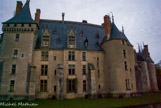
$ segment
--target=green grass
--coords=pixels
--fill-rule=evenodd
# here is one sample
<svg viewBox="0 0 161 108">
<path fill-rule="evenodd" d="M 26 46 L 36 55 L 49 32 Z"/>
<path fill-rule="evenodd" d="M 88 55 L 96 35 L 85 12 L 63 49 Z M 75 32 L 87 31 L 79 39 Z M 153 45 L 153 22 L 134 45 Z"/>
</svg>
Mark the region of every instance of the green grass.
<svg viewBox="0 0 161 108">
<path fill-rule="evenodd" d="M 31 102 L 39 104 L 39 106 L 37 107 L 44 108 L 100 108 L 117 107 L 121 107 L 135 105 L 141 105 L 157 103 L 161 103 L 161 93 L 147 93 L 142 96 L 126 98 L 110 98 L 94 99 L 72 99 L 56 100 L 40 100 L 28 101 L 22 100 L 24 101 L 4 101 L 7 102 Z"/>
</svg>

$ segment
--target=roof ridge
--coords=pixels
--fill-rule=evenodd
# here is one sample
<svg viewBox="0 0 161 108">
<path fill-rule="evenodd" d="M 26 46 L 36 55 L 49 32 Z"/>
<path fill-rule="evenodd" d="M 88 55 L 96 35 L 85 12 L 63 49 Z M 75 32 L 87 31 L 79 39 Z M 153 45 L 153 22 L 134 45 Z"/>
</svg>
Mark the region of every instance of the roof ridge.
<svg viewBox="0 0 161 108">
<path fill-rule="evenodd" d="M 103 28 L 103 26 L 97 24 L 85 23 L 80 22 L 76 21 L 65 21 L 63 22 L 71 23 L 75 23 L 85 25 L 94 26 Z M 40 19 L 40 21 L 47 21 L 52 22 L 53 21 L 58 22 L 62 22 L 62 20 L 58 20 L 46 19 Z"/>
</svg>

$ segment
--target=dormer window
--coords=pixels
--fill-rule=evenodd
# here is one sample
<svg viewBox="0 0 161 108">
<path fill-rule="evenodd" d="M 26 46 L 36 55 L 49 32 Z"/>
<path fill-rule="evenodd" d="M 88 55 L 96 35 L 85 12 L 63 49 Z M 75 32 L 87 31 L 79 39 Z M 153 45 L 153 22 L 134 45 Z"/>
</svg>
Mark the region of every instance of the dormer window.
<svg viewBox="0 0 161 108">
<path fill-rule="evenodd" d="M 98 46 L 101 44 L 97 41 L 96 44 Z"/>
<path fill-rule="evenodd" d="M 56 27 L 53 32 L 53 35 L 56 35 L 57 29 L 56 31 Z"/>
<path fill-rule="evenodd" d="M 97 31 L 96 38 L 99 39 L 100 38 L 99 33 Z"/>
<path fill-rule="evenodd" d="M 44 25 L 42 25 L 42 29 L 44 29 Z"/>
<path fill-rule="evenodd" d="M 62 38 L 58 37 L 57 42 L 59 44 L 61 44 L 61 39 Z"/>
<path fill-rule="evenodd" d="M 73 36 L 69 36 L 69 45 L 75 45 L 75 37 Z"/>
<path fill-rule="evenodd" d="M 47 35 L 46 38 L 43 39 L 43 44 L 42 42 L 43 46 L 49 46 L 49 39 Z M 45 37 L 45 36 L 44 35 L 44 37 Z"/>
<path fill-rule="evenodd" d="M 47 47 L 47 49 L 50 45 L 50 35 L 47 29 L 46 29 L 43 34 L 42 39 L 42 45 L 43 47 Z"/>
<path fill-rule="evenodd" d="M 71 29 L 68 34 L 67 42 L 68 48 L 76 48 L 76 38 L 75 33 L 72 28 Z"/>
<path fill-rule="evenodd" d="M 81 31 L 80 34 L 80 36 L 83 36 L 83 31 Z"/>
<path fill-rule="evenodd" d="M 84 44 L 87 48 L 88 44 L 88 39 L 86 38 L 85 42 L 84 40 Z"/>
</svg>

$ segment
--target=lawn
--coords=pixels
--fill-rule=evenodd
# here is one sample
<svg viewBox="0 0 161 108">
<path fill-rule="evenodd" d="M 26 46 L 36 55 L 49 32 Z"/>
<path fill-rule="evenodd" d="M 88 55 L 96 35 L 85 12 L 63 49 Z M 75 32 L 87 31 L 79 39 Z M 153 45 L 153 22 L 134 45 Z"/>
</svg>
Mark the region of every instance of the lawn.
<svg viewBox="0 0 161 108">
<path fill-rule="evenodd" d="M 110 98 L 94 99 L 74 99 L 54 100 L 42 100 L 26 101 L 2 101 L 5 102 L 15 103 L 21 102 L 26 103 L 24 102 L 34 103 L 38 104 L 37 108 L 68 108 L 101 108 L 116 107 L 120 107 L 137 105 L 141 105 L 157 103 L 161 103 L 161 93 L 147 93 L 142 96 L 126 98 Z"/>
</svg>

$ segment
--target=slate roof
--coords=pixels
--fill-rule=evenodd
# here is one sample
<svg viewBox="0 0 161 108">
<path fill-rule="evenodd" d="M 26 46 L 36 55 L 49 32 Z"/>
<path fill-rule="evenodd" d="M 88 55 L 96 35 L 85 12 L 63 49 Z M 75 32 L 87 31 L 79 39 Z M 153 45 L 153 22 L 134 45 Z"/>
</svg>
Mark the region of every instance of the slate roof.
<svg viewBox="0 0 161 108">
<path fill-rule="evenodd" d="M 42 30 L 48 29 L 47 30 L 49 31 L 50 35 L 50 49 L 63 49 L 67 48 L 67 31 L 73 28 L 73 31 L 77 30 L 76 31 L 76 45 L 77 49 L 88 50 L 101 50 L 101 49 L 100 45 L 103 39 L 105 34 L 104 29 L 102 26 L 85 23 L 78 22 L 66 21 L 62 25 L 62 21 L 56 20 L 45 20 L 41 19 L 39 25 L 39 30 L 38 37 L 36 45 L 36 49 L 40 49 L 41 47 Z M 88 39 L 88 44 L 86 47 L 85 42 L 86 41 L 87 41 Z"/>
<path fill-rule="evenodd" d="M 20 11 L 19 13 L 18 13 L 12 18 L 5 22 L 4 23 L 4 24 L 13 23 L 32 23 L 36 24 L 36 22 L 32 19 L 30 11 L 29 2 L 31 1 L 27 0 L 24 6 Z"/>
<path fill-rule="evenodd" d="M 154 61 L 150 58 L 152 57 L 147 57 L 146 60 L 148 63 L 154 63 Z"/>
<path fill-rule="evenodd" d="M 142 51 L 142 54 L 145 60 L 149 63 L 153 63 L 155 62 L 151 59 L 150 54 L 148 58 L 146 55 L 145 49 L 142 50 Z"/>
<path fill-rule="evenodd" d="M 132 46 L 132 45 L 125 35 L 125 34 L 119 31 L 114 22 L 112 23 L 111 24 L 111 32 L 109 40 L 119 39 L 123 39 L 127 41 L 127 44 Z"/>
</svg>

